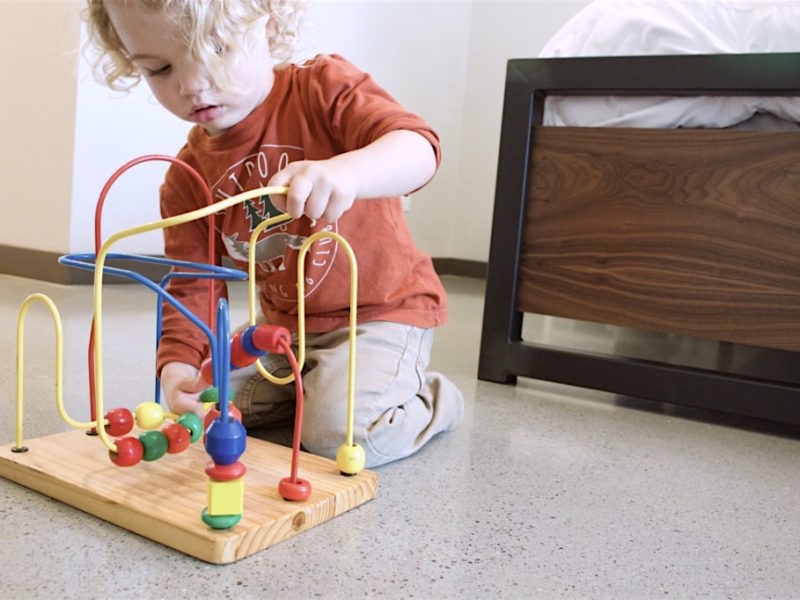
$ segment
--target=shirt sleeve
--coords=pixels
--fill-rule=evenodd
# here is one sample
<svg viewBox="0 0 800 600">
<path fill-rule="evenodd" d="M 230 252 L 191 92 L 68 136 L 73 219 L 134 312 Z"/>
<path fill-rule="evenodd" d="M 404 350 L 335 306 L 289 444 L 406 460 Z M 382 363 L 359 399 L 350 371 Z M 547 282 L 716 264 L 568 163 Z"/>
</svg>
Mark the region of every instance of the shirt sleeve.
<svg viewBox="0 0 800 600">
<path fill-rule="evenodd" d="M 340 141 L 343 152 L 362 148 L 393 130 L 409 130 L 419 133 L 430 142 L 435 153 L 437 168 L 441 161 L 440 140 L 435 131 L 418 115 L 405 109 L 385 90 L 377 84 L 369 74 L 362 71 L 342 57 L 334 54 L 314 60 L 308 74 L 308 100 L 307 113 L 315 122 L 315 126 L 325 128 L 333 138 Z"/>
</svg>

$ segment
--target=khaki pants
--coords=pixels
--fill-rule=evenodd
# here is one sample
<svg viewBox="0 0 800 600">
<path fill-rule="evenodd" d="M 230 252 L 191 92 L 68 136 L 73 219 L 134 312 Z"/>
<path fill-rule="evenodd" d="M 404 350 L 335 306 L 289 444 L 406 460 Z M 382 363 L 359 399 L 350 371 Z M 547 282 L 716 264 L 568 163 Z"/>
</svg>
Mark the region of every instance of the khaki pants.
<svg viewBox="0 0 800 600">
<path fill-rule="evenodd" d="M 354 397 L 354 441 L 365 449 L 367 467 L 373 467 L 406 457 L 417 451 L 437 433 L 454 428 L 463 416 L 463 397 L 454 384 L 441 374 L 427 371 L 434 331 L 391 322 L 378 321 L 357 325 Z M 328 333 L 307 335 L 305 364 L 303 369 L 304 411 L 301 436 L 304 449 L 312 453 L 333 458 L 345 440 L 347 420 L 347 379 L 349 359 L 349 330 L 345 328 Z M 249 427 L 290 422 L 294 415 L 295 387 L 293 383 L 285 386 L 272 384 L 261 376 L 253 365 L 231 373 L 231 388 L 235 391 L 234 402 L 242 411 L 244 426 Z M 286 358 L 281 355 L 268 355 L 261 360 L 269 372 L 282 377 L 291 372 Z"/>
</svg>

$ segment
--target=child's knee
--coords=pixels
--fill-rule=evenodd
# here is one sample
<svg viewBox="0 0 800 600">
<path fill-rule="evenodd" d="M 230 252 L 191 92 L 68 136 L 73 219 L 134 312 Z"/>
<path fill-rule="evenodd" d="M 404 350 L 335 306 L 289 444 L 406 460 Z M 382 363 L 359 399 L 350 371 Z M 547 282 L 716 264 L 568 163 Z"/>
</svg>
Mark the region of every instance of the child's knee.
<svg viewBox="0 0 800 600">
<path fill-rule="evenodd" d="M 404 457 L 411 453 L 409 440 L 405 439 L 409 434 L 402 425 L 404 418 L 403 409 L 395 410 L 394 426 L 386 427 L 382 421 L 386 420 L 386 414 L 371 424 L 359 423 L 358 418 L 353 426 L 353 443 L 360 445 L 366 454 L 366 467 L 375 467 Z M 334 459 L 341 445 L 347 442 L 346 419 L 327 414 L 327 418 L 311 419 L 303 423 L 302 444 L 305 450 L 314 454 Z"/>
<path fill-rule="evenodd" d="M 339 448 L 347 442 L 347 429 L 346 424 L 335 419 L 321 419 L 312 421 L 303 424 L 301 440 L 303 448 L 310 453 L 335 460 Z M 356 423 L 353 429 L 353 443 L 358 444 L 365 451 L 367 467 L 373 467 L 389 462 L 393 459 L 376 451 L 369 434 L 368 429 Z"/>
<path fill-rule="evenodd" d="M 346 442 L 346 428 L 338 425 L 335 420 L 315 419 L 304 419 L 302 426 L 301 442 L 304 449 L 313 454 L 334 459 L 340 445 Z"/>
</svg>

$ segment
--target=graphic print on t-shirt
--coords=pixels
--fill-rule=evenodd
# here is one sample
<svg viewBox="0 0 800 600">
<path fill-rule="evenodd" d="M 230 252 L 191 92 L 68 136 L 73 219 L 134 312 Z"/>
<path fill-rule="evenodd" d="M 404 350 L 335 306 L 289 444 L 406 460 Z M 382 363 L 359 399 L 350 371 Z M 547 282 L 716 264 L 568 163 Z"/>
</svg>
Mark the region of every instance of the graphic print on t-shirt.
<svg viewBox="0 0 800 600">
<path fill-rule="evenodd" d="M 263 231 L 256 244 L 255 255 L 256 268 L 267 281 L 267 288 L 274 302 L 286 309 L 296 304 L 297 299 L 296 282 L 296 269 L 298 253 L 302 245 L 310 234 L 322 228 L 309 225 L 309 220 L 305 219 L 288 221 Z M 304 159 L 304 149 L 295 146 L 263 144 L 257 152 L 247 156 L 227 168 L 211 189 L 215 202 L 243 192 L 266 186 L 273 174 L 291 162 Z M 249 242 L 252 231 L 265 220 L 278 214 L 268 195 L 243 202 L 228 211 L 222 225 L 221 236 L 229 256 L 238 263 L 247 263 L 249 255 Z M 332 267 L 338 244 L 328 238 L 317 241 L 307 252 L 305 264 L 305 296 L 309 296 L 325 277 Z M 335 224 L 326 226 L 325 230 L 336 230 Z"/>
</svg>

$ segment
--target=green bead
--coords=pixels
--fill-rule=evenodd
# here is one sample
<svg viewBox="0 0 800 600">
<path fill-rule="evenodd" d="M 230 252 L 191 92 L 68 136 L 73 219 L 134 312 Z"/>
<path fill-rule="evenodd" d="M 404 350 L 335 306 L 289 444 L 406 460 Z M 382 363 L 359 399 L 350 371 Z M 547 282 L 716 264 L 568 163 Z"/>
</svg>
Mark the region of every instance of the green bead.
<svg viewBox="0 0 800 600">
<path fill-rule="evenodd" d="M 199 397 L 200 402 L 205 403 L 218 403 L 218 389 L 215 385 L 207 388 L 202 392 Z M 233 402 L 234 395 L 234 391 L 231 389 L 229 389 L 229 400 Z"/>
<path fill-rule="evenodd" d="M 143 460 L 148 461 L 153 461 L 159 459 L 167 452 L 168 446 L 167 438 L 159 430 L 150 430 L 139 435 L 139 439 L 144 449 Z"/>
<path fill-rule="evenodd" d="M 229 515 L 209 515 L 206 507 L 204 508 L 201 514 L 201 518 L 205 524 L 214 529 L 222 530 L 223 529 L 229 529 L 235 525 L 240 521 L 242 516 L 241 514 Z"/>
<path fill-rule="evenodd" d="M 203 431 L 203 424 L 201 418 L 194 413 L 189 412 L 182 415 L 177 419 L 177 423 L 186 428 L 190 433 L 190 441 L 193 443 L 202 437 Z"/>
<path fill-rule="evenodd" d="M 205 403 L 214 403 L 218 402 L 218 391 L 215 386 L 211 386 L 202 391 L 199 397 L 200 402 Z"/>
</svg>

